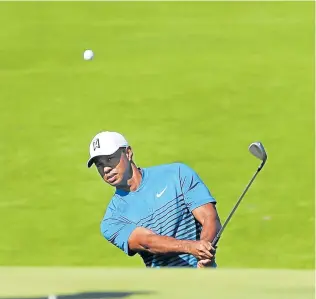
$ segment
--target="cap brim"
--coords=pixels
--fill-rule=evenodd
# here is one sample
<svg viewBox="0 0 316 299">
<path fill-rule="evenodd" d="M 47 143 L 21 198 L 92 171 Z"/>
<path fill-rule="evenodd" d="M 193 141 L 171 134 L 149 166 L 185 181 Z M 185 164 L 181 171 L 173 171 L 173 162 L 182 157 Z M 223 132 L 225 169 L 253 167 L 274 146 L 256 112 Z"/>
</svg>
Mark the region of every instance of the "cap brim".
<svg viewBox="0 0 316 299">
<path fill-rule="evenodd" d="M 94 164 L 94 158 L 97 156 L 93 156 L 95 157 L 92 157 L 88 160 L 87 165 L 88 169 L 89 168 Z"/>
<path fill-rule="evenodd" d="M 111 155 L 121 148 L 126 148 L 130 145 L 123 145 L 119 147 L 113 151 L 109 152 L 100 153 L 100 152 L 94 156 L 89 159 L 87 163 L 87 167 L 90 168 L 94 163 L 94 158 L 100 156 L 107 155 Z"/>
<path fill-rule="evenodd" d="M 93 163 L 92 159 L 89 159 L 87 163 L 87 167 L 90 168 L 91 167 Z"/>
</svg>

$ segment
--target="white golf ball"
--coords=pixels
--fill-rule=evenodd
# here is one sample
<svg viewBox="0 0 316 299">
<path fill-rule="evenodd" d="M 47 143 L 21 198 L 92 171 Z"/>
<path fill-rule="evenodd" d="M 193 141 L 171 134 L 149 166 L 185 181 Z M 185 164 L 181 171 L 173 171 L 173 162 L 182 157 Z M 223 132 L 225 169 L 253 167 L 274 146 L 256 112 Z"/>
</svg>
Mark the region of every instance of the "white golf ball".
<svg viewBox="0 0 316 299">
<path fill-rule="evenodd" d="M 94 56 L 94 54 L 92 50 L 85 50 L 84 53 L 84 60 L 92 60 Z"/>
</svg>

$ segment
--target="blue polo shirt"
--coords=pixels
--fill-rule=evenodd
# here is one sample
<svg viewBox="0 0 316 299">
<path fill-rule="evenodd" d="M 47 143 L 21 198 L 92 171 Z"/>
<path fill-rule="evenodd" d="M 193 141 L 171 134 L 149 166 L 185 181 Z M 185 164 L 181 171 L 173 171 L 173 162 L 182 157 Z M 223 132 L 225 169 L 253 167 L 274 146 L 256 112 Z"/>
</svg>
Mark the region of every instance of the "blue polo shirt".
<svg viewBox="0 0 316 299">
<path fill-rule="evenodd" d="M 181 240 L 199 240 L 202 227 L 200 223 L 194 218 L 192 211 L 196 208 L 208 203 L 216 203 L 209 190 L 195 171 L 183 163 L 173 163 L 146 168 L 142 168 L 142 180 L 138 189 L 133 192 L 122 191 L 117 189 L 108 206 L 105 214 L 101 223 L 101 230 L 102 234 L 107 240 L 130 256 L 136 254 L 129 249 L 128 240 L 130 235 L 136 227 L 144 227 L 151 230 L 159 235 L 172 237 Z M 197 267 L 197 259 L 193 256 L 189 254 L 153 254 L 146 252 L 141 252 L 140 254 L 144 262 L 147 267 Z M 218 223 L 218 229 L 220 229 L 220 223 Z"/>
</svg>

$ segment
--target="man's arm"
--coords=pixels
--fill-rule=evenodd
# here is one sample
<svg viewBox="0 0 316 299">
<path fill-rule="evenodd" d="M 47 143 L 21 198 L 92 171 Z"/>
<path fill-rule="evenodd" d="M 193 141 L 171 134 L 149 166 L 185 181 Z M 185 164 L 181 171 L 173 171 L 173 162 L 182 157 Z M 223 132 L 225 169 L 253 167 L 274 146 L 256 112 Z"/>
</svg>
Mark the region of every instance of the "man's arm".
<svg viewBox="0 0 316 299">
<path fill-rule="evenodd" d="M 210 252 L 212 248 L 210 243 L 203 240 L 196 241 L 186 240 L 178 240 L 174 238 L 166 236 L 161 236 L 148 229 L 142 227 L 138 227 L 135 223 L 117 213 L 114 208 L 109 207 L 101 223 L 101 230 L 102 234 L 107 240 L 130 256 L 134 255 L 138 252 L 143 251 L 149 252 L 155 254 L 165 254 L 172 253 L 179 254 L 186 253 L 194 255 L 197 259 L 210 259 L 214 255 Z"/>
<path fill-rule="evenodd" d="M 201 234 L 200 239 L 205 241 L 212 242 L 216 235 L 217 227 L 217 212 L 213 203 L 208 203 L 206 204 L 201 206 L 193 210 L 192 212 L 194 216 L 197 220 L 202 226 L 202 230 Z"/>
<path fill-rule="evenodd" d="M 206 240 L 204 241 L 212 242 L 216 235 L 217 229 L 217 212 L 213 203 L 209 203 L 199 207 L 192 211 L 193 215 L 202 226 L 202 231 L 200 237 L 201 240 Z M 197 267 L 199 268 L 203 268 L 213 264 L 213 258 L 209 259 L 209 258 L 206 259 L 201 259 L 198 263 Z M 215 255 L 215 250 L 211 252 Z"/>
<path fill-rule="evenodd" d="M 131 234 L 128 241 L 129 249 L 134 252 L 145 251 L 149 252 L 153 254 L 164 254 L 173 253 L 180 254 L 184 253 L 191 254 L 200 259 L 211 259 L 213 256 L 211 252 L 210 252 L 212 248 L 210 243 L 203 240 L 199 241 L 183 240 L 178 240 L 172 237 L 164 236 L 157 235 L 151 231 L 145 228 L 137 227 Z"/>
</svg>

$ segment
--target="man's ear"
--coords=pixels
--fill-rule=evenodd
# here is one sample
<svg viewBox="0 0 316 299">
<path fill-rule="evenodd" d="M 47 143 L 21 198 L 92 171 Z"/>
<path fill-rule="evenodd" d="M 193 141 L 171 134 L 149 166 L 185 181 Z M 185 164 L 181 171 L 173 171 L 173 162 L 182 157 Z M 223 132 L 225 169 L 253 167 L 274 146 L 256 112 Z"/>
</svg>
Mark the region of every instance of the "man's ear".
<svg viewBox="0 0 316 299">
<path fill-rule="evenodd" d="M 132 161 L 133 156 L 133 152 L 131 147 L 129 146 L 128 146 L 126 151 L 128 160 L 131 161 Z"/>
</svg>

